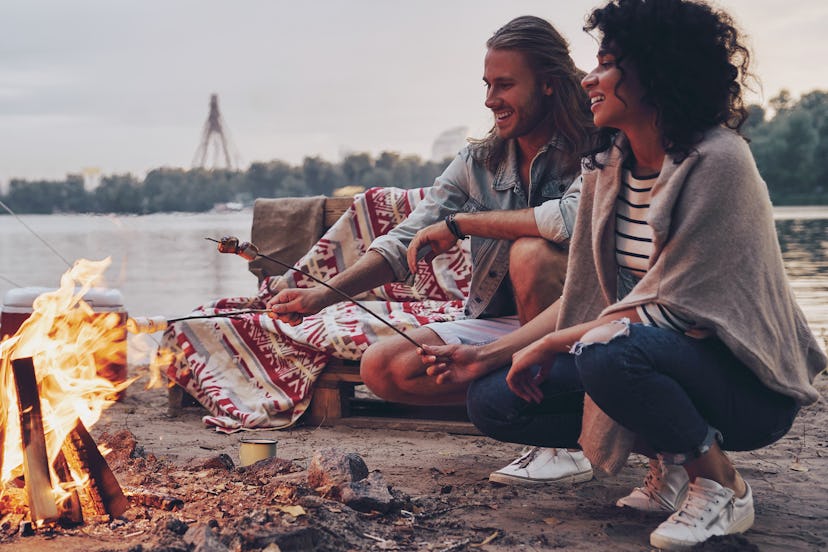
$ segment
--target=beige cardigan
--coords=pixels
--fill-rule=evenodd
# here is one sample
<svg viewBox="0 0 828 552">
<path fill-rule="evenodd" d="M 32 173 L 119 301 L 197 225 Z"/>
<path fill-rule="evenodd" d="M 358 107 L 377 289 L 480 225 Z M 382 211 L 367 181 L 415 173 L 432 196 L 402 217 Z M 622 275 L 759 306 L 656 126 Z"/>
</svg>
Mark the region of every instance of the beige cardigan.
<svg viewBox="0 0 828 552">
<path fill-rule="evenodd" d="M 793 398 L 803 406 L 819 400 L 819 394 L 812 384 L 816 375 L 826 367 L 826 359 L 797 304 L 785 274 L 767 190 L 759 174 L 746 142 L 733 131 L 719 127 L 708 132 L 704 139 L 686 159 L 676 165 L 668 155 L 653 189 L 648 221 L 654 232 L 654 250 L 649 271 L 622 301 L 616 301 L 616 274 L 614 225 L 615 205 L 621 182 L 623 152 L 629 148 L 623 135 L 602 161 L 603 168 L 585 172 L 580 207 L 570 247 L 570 258 L 558 324 L 561 329 L 637 305 L 656 302 L 712 331 L 769 387 Z M 625 464 L 634 436 L 616 424 L 587 398 L 580 443 L 593 464 L 613 474 Z"/>
</svg>

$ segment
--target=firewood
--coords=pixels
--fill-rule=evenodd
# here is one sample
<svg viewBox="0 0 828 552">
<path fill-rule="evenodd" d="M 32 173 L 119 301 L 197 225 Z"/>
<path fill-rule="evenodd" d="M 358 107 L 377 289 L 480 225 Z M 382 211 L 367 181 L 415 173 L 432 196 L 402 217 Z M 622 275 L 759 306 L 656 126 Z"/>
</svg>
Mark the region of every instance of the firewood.
<svg viewBox="0 0 828 552">
<path fill-rule="evenodd" d="M 69 491 L 69 495 L 60 505 L 60 521 L 64 524 L 76 525 L 83 522 L 83 513 L 80 498 L 77 491 L 73 489 Z M 70 469 L 63 450 L 61 450 L 53 465 L 56 473 L 62 483 L 68 483 L 73 481 Z"/>
<path fill-rule="evenodd" d="M 39 396 L 32 357 L 12 360 L 19 407 L 24 458 L 23 465 L 31 517 L 33 521 L 53 522 L 60 516 L 53 495 Z"/>
<path fill-rule="evenodd" d="M 108 514 L 115 517 L 121 516 L 129 508 L 129 504 L 123 492 L 121 487 L 103 456 L 100 452 L 94 440 L 88 432 L 82 421 L 78 420 L 69 436 L 80 457 L 85 458 L 86 471 L 95 492 L 91 494 L 97 509 L 102 505 L 102 511 L 97 515 Z"/>
</svg>

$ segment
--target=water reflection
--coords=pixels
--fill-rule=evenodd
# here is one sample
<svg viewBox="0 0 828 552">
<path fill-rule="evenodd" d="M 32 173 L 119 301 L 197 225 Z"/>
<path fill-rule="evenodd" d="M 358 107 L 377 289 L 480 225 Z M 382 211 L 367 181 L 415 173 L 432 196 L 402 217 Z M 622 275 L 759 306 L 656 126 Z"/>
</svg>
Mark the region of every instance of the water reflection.
<svg viewBox="0 0 828 552">
<path fill-rule="evenodd" d="M 823 339 L 824 344 L 828 339 L 828 232 L 828 218 L 811 218 L 809 219 L 776 219 L 776 226 L 786 270 L 797 298 L 811 326 Z"/>
</svg>

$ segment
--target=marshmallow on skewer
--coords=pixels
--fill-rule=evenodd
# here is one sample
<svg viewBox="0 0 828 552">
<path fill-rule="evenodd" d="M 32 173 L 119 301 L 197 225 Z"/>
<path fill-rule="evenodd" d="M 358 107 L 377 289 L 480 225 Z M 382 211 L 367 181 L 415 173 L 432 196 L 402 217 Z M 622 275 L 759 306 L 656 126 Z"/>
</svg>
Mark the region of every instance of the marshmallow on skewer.
<svg viewBox="0 0 828 552">
<path fill-rule="evenodd" d="M 168 326 L 168 320 L 162 316 L 155 316 L 151 317 L 131 317 L 127 320 L 126 327 L 127 331 L 134 334 L 149 333 L 153 333 L 165 330 Z"/>
</svg>

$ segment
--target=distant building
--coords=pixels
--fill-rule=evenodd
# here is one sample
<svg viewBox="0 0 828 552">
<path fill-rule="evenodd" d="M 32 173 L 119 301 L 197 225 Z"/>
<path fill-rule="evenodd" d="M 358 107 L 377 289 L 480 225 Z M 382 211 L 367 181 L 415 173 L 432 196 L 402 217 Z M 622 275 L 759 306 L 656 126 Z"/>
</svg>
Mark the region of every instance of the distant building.
<svg viewBox="0 0 828 552">
<path fill-rule="evenodd" d="M 447 130 L 443 132 L 437 137 L 433 143 L 432 148 L 431 160 L 436 161 L 441 161 L 448 158 L 452 158 L 465 146 L 469 131 L 468 127 L 463 126 L 459 126 Z"/>
<path fill-rule="evenodd" d="M 101 180 L 101 170 L 97 167 L 87 167 L 82 169 L 84 188 L 85 192 L 92 192 L 100 186 Z"/>
</svg>

